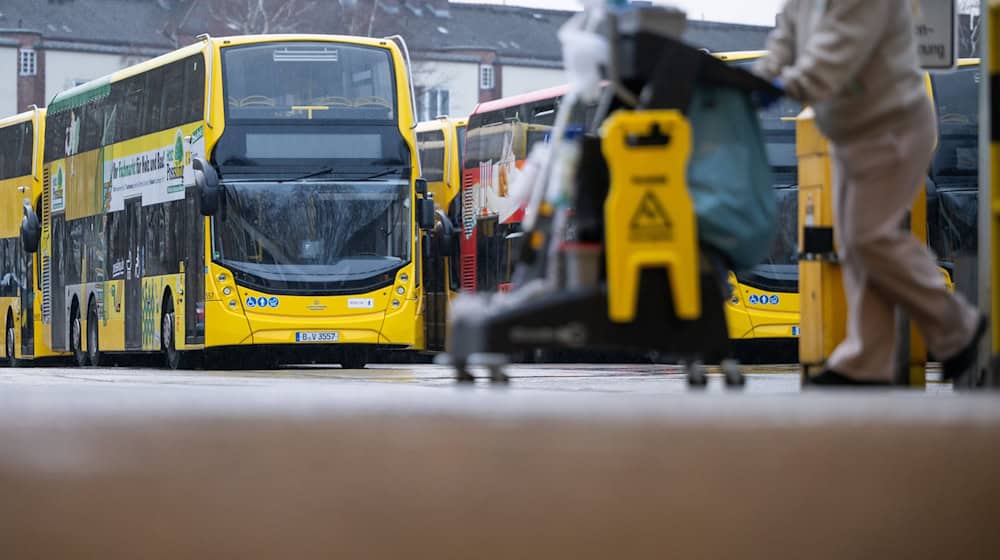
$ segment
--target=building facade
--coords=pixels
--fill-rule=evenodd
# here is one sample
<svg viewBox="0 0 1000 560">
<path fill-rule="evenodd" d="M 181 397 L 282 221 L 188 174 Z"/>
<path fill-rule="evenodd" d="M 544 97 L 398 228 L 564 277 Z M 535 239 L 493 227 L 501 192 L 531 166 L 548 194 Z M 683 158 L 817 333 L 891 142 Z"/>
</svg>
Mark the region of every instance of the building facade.
<svg viewBox="0 0 1000 560">
<path fill-rule="evenodd" d="M 443 115 L 466 116 L 481 102 L 564 83 L 557 31 L 573 12 L 484 4 L 467 4 L 438 0 L 264 0 L 258 13 L 246 13 L 246 3 L 235 0 L 4 0 L 0 5 L 0 117 L 45 105 L 56 93 L 194 41 L 198 34 L 227 35 L 260 32 L 338 33 L 379 36 L 401 35 L 406 39 L 412 59 L 419 117 L 425 119 Z M 769 28 L 761 27 L 690 21 L 686 40 L 711 50 L 726 51 L 762 48 Z"/>
</svg>

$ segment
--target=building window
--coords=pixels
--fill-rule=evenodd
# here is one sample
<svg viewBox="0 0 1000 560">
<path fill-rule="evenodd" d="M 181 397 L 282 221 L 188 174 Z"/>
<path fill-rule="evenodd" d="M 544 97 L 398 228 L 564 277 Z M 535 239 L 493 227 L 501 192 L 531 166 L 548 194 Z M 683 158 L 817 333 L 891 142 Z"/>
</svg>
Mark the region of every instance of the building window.
<svg viewBox="0 0 1000 560">
<path fill-rule="evenodd" d="M 480 89 L 485 90 L 491 90 L 495 88 L 495 68 L 491 65 L 482 65 L 480 68 Z"/>
<path fill-rule="evenodd" d="M 442 116 L 446 116 L 450 114 L 450 94 L 448 89 L 425 89 L 421 94 L 418 109 L 418 120 L 423 121 L 430 120 Z"/>
<path fill-rule="evenodd" d="M 37 73 L 37 55 L 35 50 L 31 49 L 21 49 L 19 53 L 19 72 L 20 76 L 35 76 Z"/>
</svg>

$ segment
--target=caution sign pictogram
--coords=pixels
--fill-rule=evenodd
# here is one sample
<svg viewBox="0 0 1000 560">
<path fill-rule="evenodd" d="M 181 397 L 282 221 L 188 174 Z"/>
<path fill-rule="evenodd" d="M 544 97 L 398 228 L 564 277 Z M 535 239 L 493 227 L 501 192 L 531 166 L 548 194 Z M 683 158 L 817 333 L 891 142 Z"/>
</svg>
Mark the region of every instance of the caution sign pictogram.
<svg viewBox="0 0 1000 560">
<path fill-rule="evenodd" d="M 629 239 L 633 242 L 656 242 L 669 241 L 673 239 L 673 225 L 667 213 L 664 209 L 656 195 L 652 191 L 647 191 L 638 204 L 629 222 Z"/>
</svg>

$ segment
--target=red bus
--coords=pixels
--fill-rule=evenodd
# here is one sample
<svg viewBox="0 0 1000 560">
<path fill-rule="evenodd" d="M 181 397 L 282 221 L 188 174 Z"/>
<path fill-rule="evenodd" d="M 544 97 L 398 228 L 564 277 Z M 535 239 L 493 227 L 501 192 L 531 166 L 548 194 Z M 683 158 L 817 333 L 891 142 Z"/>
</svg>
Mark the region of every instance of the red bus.
<svg viewBox="0 0 1000 560">
<path fill-rule="evenodd" d="M 519 236 L 524 210 L 511 196 L 510 188 L 518 176 L 526 158 L 535 143 L 546 140 L 553 126 L 559 103 L 569 88 L 560 86 L 479 104 L 469 117 L 462 169 L 460 255 L 461 284 L 463 291 L 504 291 L 510 287 L 512 268 L 512 247 Z"/>
</svg>

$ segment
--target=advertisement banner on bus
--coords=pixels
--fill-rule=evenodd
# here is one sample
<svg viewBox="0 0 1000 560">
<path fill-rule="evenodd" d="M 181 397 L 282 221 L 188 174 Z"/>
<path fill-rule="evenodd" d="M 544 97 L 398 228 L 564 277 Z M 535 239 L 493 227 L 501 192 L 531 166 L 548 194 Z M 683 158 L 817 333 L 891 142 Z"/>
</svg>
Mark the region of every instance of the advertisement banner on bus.
<svg viewBox="0 0 1000 560">
<path fill-rule="evenodd" d="M 191 167 L 192 157 L 204 157 L 204 140 L 202 127 L 198 126 L 191 134 L 191 141 L 187 141 L 183 130 L 179 128 L 172 133 L 166 132 L 157 134 L 151 139 L 134 143 L 140 149 L 152 144 L 157 147 L 118 157 L 112 157 L 105 161 L 104 185 L 106 190 L 110 185 L 110 191 L 105 193 L 105 211 L 118 211 L 124 209 L 124 200 L 141 194 L 143 206 L 170 201 L 184 199 L 184 188 L 194 183 Z"/>
</svg>

